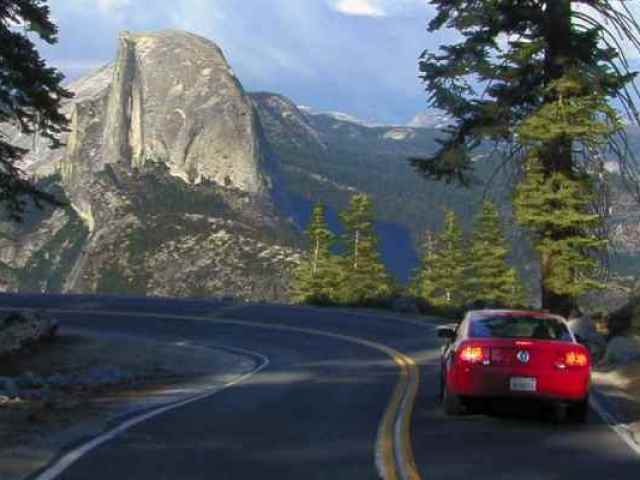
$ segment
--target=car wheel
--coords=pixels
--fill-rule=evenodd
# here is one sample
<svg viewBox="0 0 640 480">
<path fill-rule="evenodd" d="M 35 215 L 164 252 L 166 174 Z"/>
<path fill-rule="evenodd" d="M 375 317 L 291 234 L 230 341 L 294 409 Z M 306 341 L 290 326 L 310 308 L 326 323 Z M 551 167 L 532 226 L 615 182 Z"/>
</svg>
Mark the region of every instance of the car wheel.
<svg viewBox="0 0 640 480">
<path fill-rule="evenodd" d="M 443 402 L 445 413 L 452 416 L 459 415 L 463 412 L 463 406 L 461 400 L 459 396 L 451 393 L 447 387 L 446 382 L 443 386 Z"/>
<path fill-rule="evenodd" d="M 585 423 L 588 415 L 589 407 L 588 397 L 583 400 L 575 403 L 570 407 L 569 415 L 572 420 L 577 423 Z"/>
</svg>

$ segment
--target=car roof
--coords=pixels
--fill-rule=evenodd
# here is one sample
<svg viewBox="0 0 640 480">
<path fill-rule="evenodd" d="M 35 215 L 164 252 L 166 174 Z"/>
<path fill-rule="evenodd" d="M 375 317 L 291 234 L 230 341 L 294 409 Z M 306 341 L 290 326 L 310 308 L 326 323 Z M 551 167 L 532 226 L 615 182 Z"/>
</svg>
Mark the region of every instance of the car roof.
<svg viewBox="0 0 640 480">
<path fill-rule="evenodd" d="M 483 309 L 481 310 L 472 310 L 467 313 L 467 318 L 472 321 L 492 316 L 519 316 L 535 318 L 543 318 L 552 319 L 563 322 L 567 321 L 561 316 L 546 312 L 531 310 L 500 309 Z"/>
</svg>

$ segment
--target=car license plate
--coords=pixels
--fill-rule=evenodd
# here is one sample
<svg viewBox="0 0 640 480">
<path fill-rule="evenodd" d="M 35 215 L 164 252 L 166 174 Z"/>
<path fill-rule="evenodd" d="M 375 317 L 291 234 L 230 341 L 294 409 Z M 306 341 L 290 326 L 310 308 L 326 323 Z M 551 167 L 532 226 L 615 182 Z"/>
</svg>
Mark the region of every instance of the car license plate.
<svg viewBox="0 0 640 480">
<path fill-rule="evenodd" d="M 535 392 L 537 388 L 536 378 L 524 377 L 511 377 L 510 380 L 510 390 L 513 391 L 531 392 Z"/>
</svg>

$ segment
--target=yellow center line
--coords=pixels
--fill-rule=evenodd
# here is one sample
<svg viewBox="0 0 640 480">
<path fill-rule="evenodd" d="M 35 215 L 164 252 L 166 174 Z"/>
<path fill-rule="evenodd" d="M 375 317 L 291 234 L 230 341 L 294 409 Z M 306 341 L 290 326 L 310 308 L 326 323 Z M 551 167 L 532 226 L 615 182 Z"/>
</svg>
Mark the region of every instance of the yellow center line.
<svg viewBox="0 0 640 480">
<path fill-rule="evenodd" d="M 178 315 L 172 314 L 118 311 L 55 309 L 46 309 L 47 313 L 99 315 L 118 317 L 132 317 L 177 320 L 212 320 L 216 322 L 262 329 L 286 331 L 336 339 L 364 346 L 381 352 L 390 357 L 400 370 L 400 374 L 378 430 L 376 450 L 376 465 L 383 480 L 420 480 L 420 476 L 414 460 L 410 435 L 411 418 L 419 383 L 419 370 L 415 361 L 410 357 L 384 344 L 352 336 L 315 329 L 278 324 L 268 324 L 242 320 L 203 316 Z M 0 307 L 0 311 L 41 311 L 44 309 Z"/>
</svg>

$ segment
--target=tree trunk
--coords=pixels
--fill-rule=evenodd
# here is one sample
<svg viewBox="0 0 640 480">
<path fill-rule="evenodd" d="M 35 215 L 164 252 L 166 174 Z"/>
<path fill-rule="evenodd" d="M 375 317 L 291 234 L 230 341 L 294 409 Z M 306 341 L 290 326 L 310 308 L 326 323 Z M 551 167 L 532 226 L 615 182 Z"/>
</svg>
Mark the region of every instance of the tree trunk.
<svg viewBox="0 0 640 480">
<path fill-rule="evenodd" d="M 545 38 L 547 45 L 545 53 L 545 78 L 547 84 L 564 76 L 570 66 L 572 56 L 571 47 L 571 30 L 572 26 L 571 15 L 571 0 L 548 0 L 546 4 L 545 19 Z M 558 139 L 542 146 L 542 160 L 545 173 L 547 177 L 556 172 L 562 172 L 570 178 L 573 177 L 572 139 Z M 570 295 L 560 295 L 547 289 L 545 280 L 553 270 L 554 259 L 550 256 L 541 259 L 542 286 L 542 300 L 543 308 L 562 315 L 566 316 L 572 311 L 574 300 Z M 567 231 L 559 230 L 551 233 L 554 239 L 558 240 L 568 235 Z M 551 103 L 557 100 L 556 94 L 551 94 L 544 100 Z"/>
<path fill-rule="evenodd" d="M 320 242 L 319 239 L 316 239 L 315 243 L 314 254 L 314 260 L 312 270 L 313 277 L 317 274 L 318 267 L 319 257 Z"/>
<path fill-rule="evenodd" d="M 356 230 L 355 234 L 354 243 L 354 270 L 358 270 L 359 266 L 359 249 L 360 231 Z"/>
</svg>

